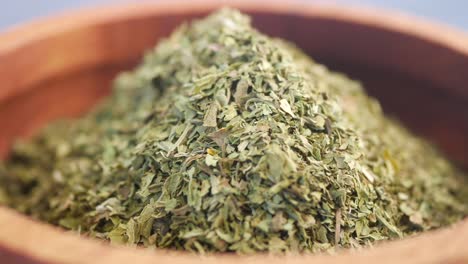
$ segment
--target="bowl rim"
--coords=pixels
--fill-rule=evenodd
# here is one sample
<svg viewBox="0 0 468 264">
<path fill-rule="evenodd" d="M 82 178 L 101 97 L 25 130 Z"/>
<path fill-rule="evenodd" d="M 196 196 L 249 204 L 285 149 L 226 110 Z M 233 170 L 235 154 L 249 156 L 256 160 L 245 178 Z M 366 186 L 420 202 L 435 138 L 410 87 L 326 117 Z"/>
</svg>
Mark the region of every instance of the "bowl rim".
<svg viewBox="0 0 468 264">
<path fill-rule="evenodd" d="M 251 263 L 279 263 L 285 261 L 292 263 L 305 263 L 311 261 L 320 261 L 326 263 L 358 263 L 376 261 L 384 263 L 415 263 L 468 261 L 468 252 L 466 248 L 468 241 L 468 220 L 463 221 L 455 226 L 397 241 L 390 242 L 357 252 L 348 251 L 334 256 L 325 255 L 275 256 L 260 254 L 249 256 L 240 256 L 229 254 L 215 254 L 203 257 L 196 257 L 191 253 L 160 250 L 135 249 L 130 247 L 107 245 L 94 239 L 82 238 L 46 224 L 37 222 L 12 210 L 0 206 L 0 256 L 2 251 L 13 255 L 26 257 L 32 263 L 127 263 L 132 261 L 140 263 L 151 263 L 155 261 L 182 263 L 216 263 L 221 260 L 226 263 L 234 263 L 240 261 Z M 188 13 L 211 10 L 222 5 L 228 5 L 247 11 L 259 11 L 275 14 L 289 14 L 297 16 L 310 16 L 333 19 L 343 22 L 353 23 L 416 37 L 429 42 L 435 43 L 458 52 L 468 57 L 468 36 L 463 32 L 444 25 L 437 24 L 399 13 L 372 8 L 348 7 L 326 4 L 316 4 L 298 0 L 285 2 L 278 0 L 270 1 L 267 6 L 259 1 L 242 0 L 226 2 L 212 0 L 191 1 L 187 0 L 178 1 L 161 0 L 156 2 L 147 2 L 136 4 L 123 4 L 90 8 L 67 12 L 11 28 L 0 35 L 0 57 L 26 45 L 73 29 L 139 17 L 150 16 L 159 13 Z M 0 102 L 7 97 L 2 98 L 0 93 Z M 16 95 L 9 93 L 8 97 Z"/>
</svg>

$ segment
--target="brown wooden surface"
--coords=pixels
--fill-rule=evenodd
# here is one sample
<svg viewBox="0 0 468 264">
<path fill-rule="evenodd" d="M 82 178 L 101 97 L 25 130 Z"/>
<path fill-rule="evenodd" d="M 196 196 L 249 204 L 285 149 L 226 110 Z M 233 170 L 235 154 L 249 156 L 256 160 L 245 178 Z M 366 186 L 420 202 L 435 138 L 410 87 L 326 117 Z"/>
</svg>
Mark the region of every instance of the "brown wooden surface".
<svg viewBox="0 0 468 264">
<path fill-rule="evenodd" d="M 311 5 L 303 1 L 273 1 L 268 4 L 245 1 L 230 1 L 231 5 L 240 7 L 254 16 L 254 24 L 266 33 L 291 40 L 319 61 L 362 80 L 371 94 L 379 98 L 388 113 L 395 115 L 416 132 L 434 141 L 451 157 L 468 168 L 468 49 L 468 37 L 463 33 L 402 15 L 373 10 Z M 161 1 L 156 3 L 101 8 L 66 14 L 17 28 L 0 36 L 0 156 L 5 157 L 12 142 L 17 136 L 30 136 L 47 122 L 60 117 L 76 116 L 84 112 L 109 91 L 112 78 L 119 70 L 131 68 L 146 49 L 152 47 L 157 40 L 167 35 L 182 21 L 203 15 L 220 5 L 219 1 Z M 313 261 L 327 263 L 468 263 L 468 221 L 456 227 L 400 241 L 387 243 L 372 249 L 356 253 L 345 252 L 335 256 L 307 256 L 280 258 L 263 256 L 241 257 L 230 255 L 199 257 L 183 253 L 111 247 L 96 241 L 77 237 L 44 224 L 38 223 L 4 208 L 0 208 L 0 263 L 147 263 L 163 262 L 180 263 L 233 263 L 239 261 L 265 263 L 304 263 Z"/>
</svg>

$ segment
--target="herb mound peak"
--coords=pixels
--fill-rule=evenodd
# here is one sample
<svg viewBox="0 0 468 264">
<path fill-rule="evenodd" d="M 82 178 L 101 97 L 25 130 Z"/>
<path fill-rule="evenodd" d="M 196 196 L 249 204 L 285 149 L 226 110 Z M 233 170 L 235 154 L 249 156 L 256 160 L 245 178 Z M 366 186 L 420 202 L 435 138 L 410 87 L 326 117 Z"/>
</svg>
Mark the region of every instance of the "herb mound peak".
<svg viewBox="0 0 468 264">
<path fill-rule="evenodd" d="M 9 162 L 0 169 L 2 185 L 12 187 L 0 193 L 0 199 L 15 208 L 44 220 L 114 242 L 199 251 L 232 251 L 246 253 L 261 251 L 323 251 L 337 246 L 358 247 L 379 240 L 396 238 L 453 223 L 467 215 L 466 195 L 461 174 L 427 143 L 413 136 L 397 123 L 385 117 L 376 101 L 366 95 L 360 84 L 317 64 L 290 43 L 265 36 L 252 28 L 248 17 L 234 10 L 223 9 L 206 18 L 183 26 L 146 55 L 142 64 L 136 70 L 121 75 L 116 82 L 113 95 L 95 111 L 78 121 L 66 121 L 52 125 L 32 142 L 17 144 Z"/>
</svg>

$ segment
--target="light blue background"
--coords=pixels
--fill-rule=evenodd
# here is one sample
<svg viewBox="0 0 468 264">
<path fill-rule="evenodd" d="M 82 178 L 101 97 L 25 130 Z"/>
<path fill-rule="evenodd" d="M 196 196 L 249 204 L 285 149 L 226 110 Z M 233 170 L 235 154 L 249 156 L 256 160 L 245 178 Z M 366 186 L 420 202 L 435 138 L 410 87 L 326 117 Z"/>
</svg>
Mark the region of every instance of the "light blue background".
<svg viewBox="0 0 468 264">
<path fill-rule="evenodd" d="M 317 2 L 336 2 L 351 5 L 360 5 L 380 7 L 403 11 L 406 13 L 413 14 L 449 24 L 468 31 L 468 0 L 337 0 L 327 1 L 321 0 Z M 130 2 L 129 0 L 125 1 L 121 0 L 26 0 L 0 0 L 0 32 L 11 26 L 37 18 L 53 14 L 62 11 L 80 7 L 86 7 L 105 4 L 123 2 Z M 303 0 L 312 2 L 318 0 Z M 266 2 L 269 0 L 262 0 Z"/>
</svg>

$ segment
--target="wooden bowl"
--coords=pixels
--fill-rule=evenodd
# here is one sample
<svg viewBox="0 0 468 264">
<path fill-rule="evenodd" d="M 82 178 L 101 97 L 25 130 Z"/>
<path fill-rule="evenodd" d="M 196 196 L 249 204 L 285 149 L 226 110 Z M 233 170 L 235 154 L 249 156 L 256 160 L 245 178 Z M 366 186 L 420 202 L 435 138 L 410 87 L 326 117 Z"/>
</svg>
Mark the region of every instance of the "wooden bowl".
<svg viewBox="0 0 468 264">
<path fill-rule="evenodd" d="M 363 81 L 370 93 L 380 99 L 386 111 L 399 117 L 410 128 L 438 144 L 451 158 L 463 166 L 468 167 L 468 36 L 454 30 L 397 14 L 373 10 L 311 5 L 305 1 L 269 2 L 236 1 L 230 4 L 253 15 L 255 25 L 263 32 L 293 41 L 320 62 Z M 29 136 L 46 122 L 61 117 L 78 115 L 89 109 L 98 100 L 109 92 L 110 82 L 117 72 L 134 66 L 145 49 L 152 47 L 160 38 L 167 35 L 182 21 L 203 15 L 219 6 L 219 2 L 213 0 L 173 2 L 169 0 L 160 0 L 155 3 L 100 8 L 75 12 L 22 26 L 0 36 L 0 154 L 5 158 L 12 141 L 19 136 Z M 92 239 L 82 238 L 45 224 L 36 222 L 5 208 L 0 208 L 0 263 L 149 263 L 163 262 L 180 263 L 268 263 L 309 263 L 313 261 L 328 263 L 453 263 L 468 262 L 468 221 L 454 227 L 398 241 L 383 243 L 375 248 L 354 252 L 343 251 L 335 256 L 315 255 L 276 257 L 261 255 L 250 256 L 216 255 L 201 257 L 181 252 L 137 249 L 128 247 L 114 247 Z"/>
</svg>

